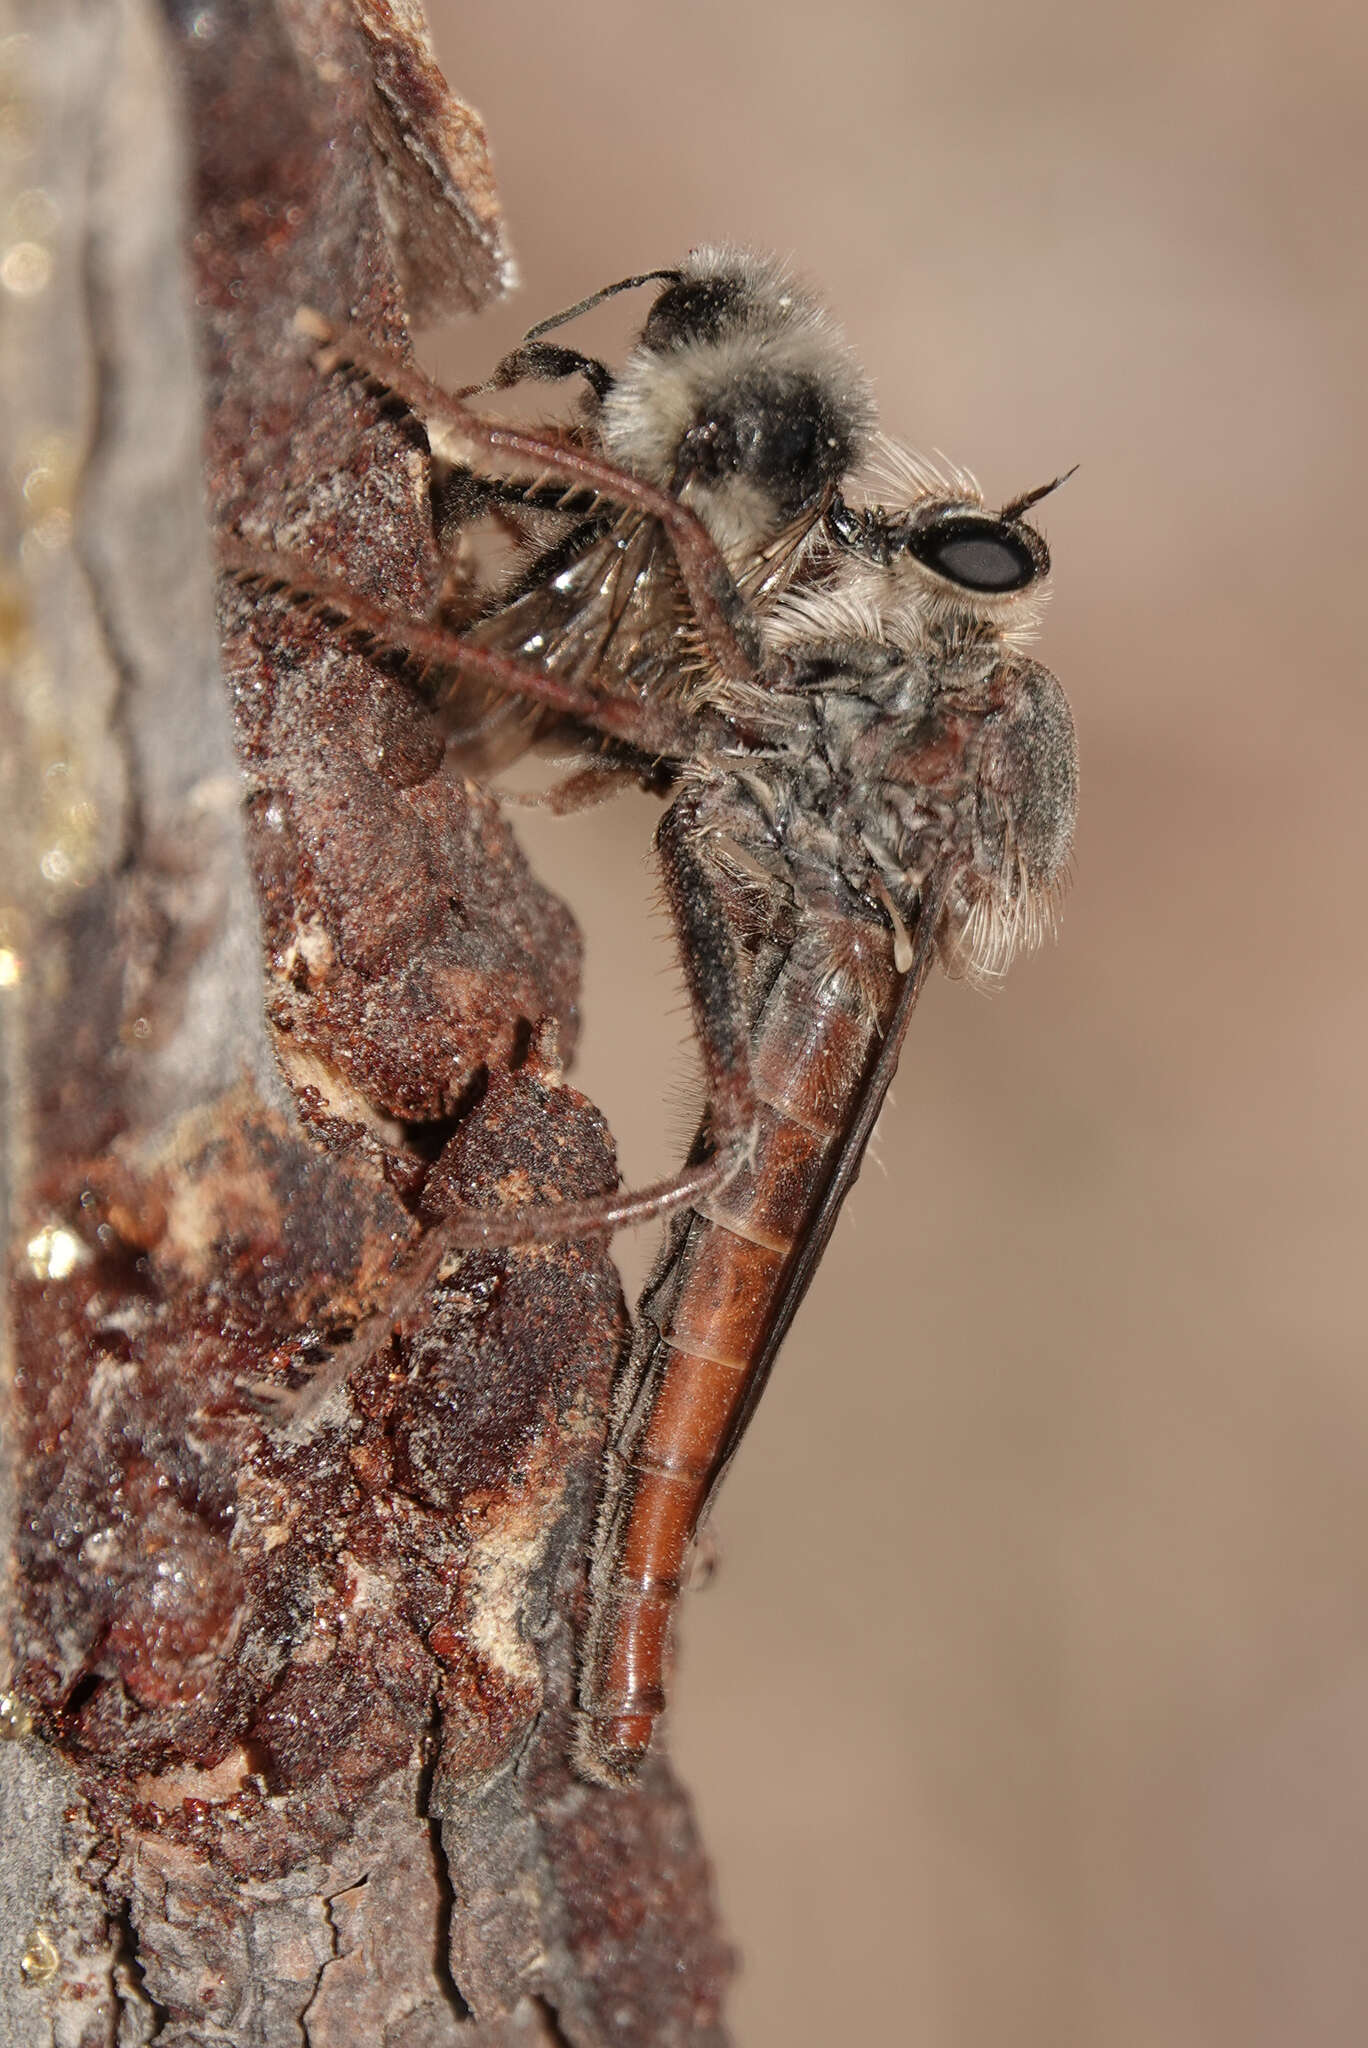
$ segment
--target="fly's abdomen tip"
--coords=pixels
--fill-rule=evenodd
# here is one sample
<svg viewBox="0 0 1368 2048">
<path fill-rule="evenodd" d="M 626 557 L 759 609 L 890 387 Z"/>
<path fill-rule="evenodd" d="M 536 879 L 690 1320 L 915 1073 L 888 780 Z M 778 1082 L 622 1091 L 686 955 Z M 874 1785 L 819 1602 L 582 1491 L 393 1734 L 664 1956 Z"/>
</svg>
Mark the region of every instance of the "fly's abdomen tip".
<svg viewBox="0 0 1368 2048">
<path fill-rule="evenodd" d="M 607 1714 L 582 1714 L 578 1725 L 575 1749 L 575 1764 L 581 1775 L 595 1783 L 624 1790 L 636 1783 L 650 1748 L 657 1718 L 655 1712 L 630 1710 Z"/>
</svg>

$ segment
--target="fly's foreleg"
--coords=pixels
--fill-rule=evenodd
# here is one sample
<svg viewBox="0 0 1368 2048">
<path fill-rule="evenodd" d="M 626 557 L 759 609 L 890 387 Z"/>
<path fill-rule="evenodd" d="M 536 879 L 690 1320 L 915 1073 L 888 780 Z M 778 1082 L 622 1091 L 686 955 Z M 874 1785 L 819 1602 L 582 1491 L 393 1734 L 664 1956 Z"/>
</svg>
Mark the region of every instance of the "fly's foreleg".
<svg viewBox="0 0 1368 2048">
<path fill-rule="evenodd" d="M 448 462 L 519 482 L 560 476 L 573 490 L 590 490 L 603 500 L 658 521 L 670 542 L 688 595 L 695 625 L 721 678 L 741 685 L 765 681 L 759 632 L 722 554 L 703 525 L 677 498 L 560 435 L 527 432 L 481 416 L 463 402 L 471 391 L 449 394 L 417 368 L 378 351 L 368 338 L 350 329 L 339 329 L 310 307 L 296 314 L 296 325 L 316 346 L 321 370 L 351 369 L 396 398 L 424 423 L 435 452 Z"/>
<path fill-rule="evenodd" d="M 661 820 L 656 837 L 667 901 L 672 915 L 704 1069 L 708 1137 L 715 1159 L 728 1158 L 730 1170 L 742 1161 L 753 1134 L 757 1110 L 751 1071 L 750 1032 L 731 921 L 724 909 L 701 846 L 698 798 L 687 792 L 676 799 Z"/>
</svg>

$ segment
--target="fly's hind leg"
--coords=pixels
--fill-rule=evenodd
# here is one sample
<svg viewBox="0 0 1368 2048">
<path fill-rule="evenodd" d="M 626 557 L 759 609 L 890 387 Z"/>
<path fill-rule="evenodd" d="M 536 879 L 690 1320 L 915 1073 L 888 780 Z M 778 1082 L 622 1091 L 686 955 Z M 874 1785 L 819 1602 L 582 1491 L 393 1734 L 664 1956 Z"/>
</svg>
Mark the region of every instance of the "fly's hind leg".
<svg viewBox="0 0 1368 2048">
<path fill-rule="evenodd" d="M 757 1108 L 750 1068 L 749 1033 L 736 954 L 728 919 L 698 848 L 698 798 L 687 793 L 676 798 L 662 819 L 656 836 L 667 900 L 672 914 L 704 1068 L 707 1104 L 705 1154 L 676 1174 L 634 1191 L 613 1191 L 572 1202 L 537 1204 L 502 1210 L 463 1208 L 447 1213 L 434 1228 L 450 1249 L 554 1242 L 608 1234 L 696 1203 L 719 1191 L 744 1162 L 753 1142 Z"/>
<path fill-rule="evenodd" d="M 630 697 L 601 694 L 523 661 L 482 646 L 436 621 L 409 618 L 373 603 L 346 587 L 316 575 L 309 564 L 276 550 L 258 548 L 231 535 L 217 542 L 219 569 L 236 580 L 275 590 L 301 611 L 331 621 L 372 650 L 398 655 L 415 668 L 448 670 L 581 723 L 653 759 L 677 759 L 689 751 L 689 735 L 667 707 Z"/>
<path fill-rule="evenodd" d="M 555 782 L 542 791 L 497 791 L 499 800 L 504 807 L 542 810 L 556 817 L 578 814 L 610 801 L 626 788 L 642 788 L 645 772 L 641 767 L 610 761 L 594 761 Z"/>
<path fill-rule="evenodd" d="M 433 1228 L 448 1249 L 539 1243 L 606 1234 L 694 1203 L 717 1191 L 742 1163 L 753 1134 L 756 1108 L 750 1073 L 748 1033 L 736 954 L 727 917 L 699 849 L 699 797 L 687 792 L 671 803 L 657 830 L 657 845 L 705 1069 L 708 1134 L 707 1157 L 643 1189 L 514 1210 L 463 1209 L 442 1218 Z M 455 669 L 593 726 L 655 758 L 686 752 L 682 734 L 670 734 L 674 746 L 662 744 L 667 712 L 629 697 L 597 697 L 579 686 L 472 643 L 440 626 L 402 620 L 346 591 L 292 576 L 291 565 L 280 557 L 228 540 L 219 548 L 223 568 L 239 577 L 278 586 L 296 602 L 339 620 L 370 644 Z"/>
</svg>

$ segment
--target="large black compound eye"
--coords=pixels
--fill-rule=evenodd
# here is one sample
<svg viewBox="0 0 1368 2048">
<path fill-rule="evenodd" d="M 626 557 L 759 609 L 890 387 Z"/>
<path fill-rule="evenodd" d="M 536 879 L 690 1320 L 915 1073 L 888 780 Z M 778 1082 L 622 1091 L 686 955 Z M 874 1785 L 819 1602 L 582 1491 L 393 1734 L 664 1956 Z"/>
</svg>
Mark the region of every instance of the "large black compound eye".
<svg viewBox="0 0 1368 2048">
<path fill-rule="evenodd" d="M 949 513 L 913 530 L 907 541 L 908 550 L 930 570 L 965 589 L 988 594 L 1004 594 L 1023 590 L 1048 572 L 1049 560 L 1044 542 L 1032 528 L 987 514 Z"/>
</svg>

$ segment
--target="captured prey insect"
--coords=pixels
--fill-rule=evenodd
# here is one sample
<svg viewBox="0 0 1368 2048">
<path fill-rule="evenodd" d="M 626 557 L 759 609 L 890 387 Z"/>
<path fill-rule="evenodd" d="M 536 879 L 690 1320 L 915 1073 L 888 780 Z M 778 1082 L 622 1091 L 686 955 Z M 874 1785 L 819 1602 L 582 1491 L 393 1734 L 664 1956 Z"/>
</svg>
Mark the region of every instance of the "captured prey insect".
<svg viewBox="0 0 1368 2048">
<path fill-rule="evenodd" d="M 1072 718 L 1057 681 L 1022 651 L 1050 565 L 1044 541 L 1023 516 L 1039 492 L 991 513 L 970 478 L 901 460 L 891 478 L 896 504 L 850 506 L 841 488 L 869 420 L 863 409 L 799 511 L 776 489 L 747 537 L 711 531 L 692 516 L 684 441 L 715 447 L 706 417 L 679 406 L 656 475 L 644 477 L 589 443 L 501 428 L 314 318 L 321 364 L 383 381 L 475 477 L 512 486 L 526 506 L 552 477 L 596 505 L 572 540 L 467 633 L 395 619 L 342 593 L 313 592 L 369 636 L 500 688 L 609 745 L 617 763 L 670 796 L 656 840 L 703 1057 L 708 1107 L 685 1169 L 651 1189 L 554 1206 L 456 1214 L 430 1233 L 433 1244 L 525 1243 L 605 1231 L 648 1214 L 673 1212 L 617 1391 L 591 1575 L 591 1614 L 581 1667 L 577 1763 L 593 1779 L 629 1783 L 647 1752 L 663 1702 L 670 1633 L 689 1549 L 857 1173 L 920 989 L 937 958 L 952 970 L 996 974 L 1047 928 L 1067 874 L 1077 790 Z M 580 624 L 607 575 L 606 536 L 618 555 L 639 544 L 648 563 L 588 629 Z M 774 582 L 759 563 L 778 536 L 797 536 Z M 239 557 L 237 567 L 309 588 L 308 577 Z M 673 381 L 696 335 L 659 351 Z M 568 598 L 556 634 L 527 625 Z M 726 414 L 726 382 L 706 396 L 712 418 Z M 427 1284 L 437 1262 L 431 1250 L 409 1285 Z M 573 576 L 593 556 L 599 581 Z"/>
<path fill-rule="evenodd" d="M 772 602 L 833 542 L 826 520 L 844 481 L 870 453 L 874 423 L 872 394 L 851 352 L 823 307 L 775 260 L 728 246 L 695 249 L 679 267 L 621 280 L 535 328 L 477 390 L 502 390 L 527 380 L 580 380 L 580 399 L 571 430 L 576 445 L 664 491 L 695 515 L 720 553 L 755 628 Z M 564 485 L 497 479 L 458 461 L 439 468 L 434 493 L 440 528 L 462 528 L 487 511 L 524 525 L 527 541 L 510 585 L 446 615 L 476 644 L 599 692 L 608 689 L 687 701 L 692 678 L 711 656 L 690 646 L 700 630 L 668 532 L 641 508 L 567 491 Z M 477 771 L 499 764 L 548 724 L 505 695 L 481 696 L 467 688 L 449 704 L 449 719 Z M 544 336 L 607 298 L 652 282 L 662 286 L 620 370 Z M 585 756 L 581 771 L 543 801 L 559 811 L 612 793 L 614 775 L 640 779 L 640 765 L 606 745 Z"/>
<path fill-rule="evenodd" d="M 848 346 L 818 303 L 776 261 L 733 247 L 695 249 L 678 268 L 622 280 L 532 330 L 480 389 L 500 389 L 526 378 L 582 378 L 585 386 L 575 437 L 609 462 L 663 489 L 698 515 L 753 613 L 790 582 L 825 535 L 823 520 L 842 483 L 867 456 L 875 423 L 872 394 Z M 534 658 L 545 671 L 601 682 L 606 669 L 642 687 L 678 687 L 681 669 L 681 580 L 660 524 L 630 507 L 577 520 L 525 563 L 515 584 L 471 631 L 478 643 Z M 656 280 L 663 285 L 621 370 L 541 337 L 611 295 Z M 529 510 L 539 495 L 516 484 L 499 487 L 462 469 L 445 483 L 467 515 L 482 498 Z M 565 514 L 564 489 L 541 496 L 542 509 Z"/>
</svg>

